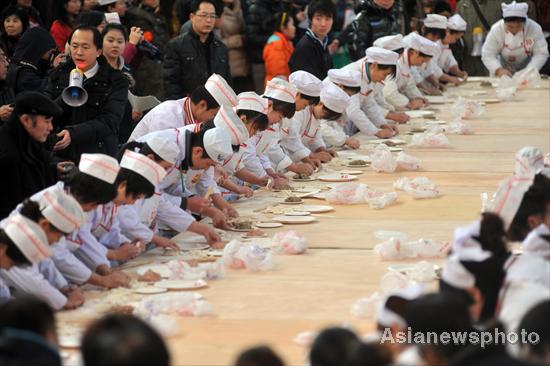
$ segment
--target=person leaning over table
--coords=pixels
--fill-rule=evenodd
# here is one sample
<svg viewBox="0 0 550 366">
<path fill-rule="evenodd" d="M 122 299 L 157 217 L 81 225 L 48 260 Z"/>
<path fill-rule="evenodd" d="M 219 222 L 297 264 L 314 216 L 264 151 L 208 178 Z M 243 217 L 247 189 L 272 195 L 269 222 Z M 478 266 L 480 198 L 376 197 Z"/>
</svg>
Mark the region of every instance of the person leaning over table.
<svg viewBox="0 0 550 366">
<path fill-rule="evenodd" d="M 538 71 L 543 67 L 549 56 L 548 45 L 544 37 L 541 26 L 534 21 L 527 18 L 528 5 L 525 3 L 516 3 L 515 1 L 508 5 L 504 3 L 502 5 L 503 20 L 499 21 L 492 26 L 482 49 L 482 61 L 492 75 L 499 77 L 506 75 L 511 76 L 516 72 L 525 68 L 534 68 Z"/>
<path fill-rule="evenodd" d="M 64 113 L 53 121 L 61 131 L 57 133 L 59 140 L 54 147 L 55 154 L 58 158 L 78 163 L 81 155 L 85 153 L 102 153 L 112 156 L 116 155 L 118 144 L 118 132 L 127 99 L 128 81 L 120 70 L 113 69 L 102 55 L 102 37 L 96 27 L 81 25 L 74 29 L 69 38 L 69 46 L 71 53 L 71 58 L 57 67 L 50 75 L 46 93 L 62 107 Z M 62 93 L 69 83 L 69 75 L 75 67 L 83 72 L 83 82 L 82 87 L 87 91 L 88 97 L 84 105 L 77 107 L 70 106 L 63 101 Z"/>
</svg>

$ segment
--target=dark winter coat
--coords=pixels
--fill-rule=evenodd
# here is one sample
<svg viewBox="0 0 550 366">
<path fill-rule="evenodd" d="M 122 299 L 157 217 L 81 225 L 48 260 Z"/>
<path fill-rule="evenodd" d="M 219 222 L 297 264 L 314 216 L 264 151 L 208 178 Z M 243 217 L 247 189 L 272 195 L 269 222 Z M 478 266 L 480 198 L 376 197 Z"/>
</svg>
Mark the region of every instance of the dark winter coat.
<svg viewBox="0 0 550 366">
<path fill-rule="evenodd" d="M 289 60 L 289 64 L 291 72 L 301 70 L 306 71 L 314 75 L 322 81 L 326 77 L 329 69 L 331 69 L 333 64 L 331 56 L 327 49 L 313 34 L 309 29 L 295 47 L 294 52 Z"/>
</svg>

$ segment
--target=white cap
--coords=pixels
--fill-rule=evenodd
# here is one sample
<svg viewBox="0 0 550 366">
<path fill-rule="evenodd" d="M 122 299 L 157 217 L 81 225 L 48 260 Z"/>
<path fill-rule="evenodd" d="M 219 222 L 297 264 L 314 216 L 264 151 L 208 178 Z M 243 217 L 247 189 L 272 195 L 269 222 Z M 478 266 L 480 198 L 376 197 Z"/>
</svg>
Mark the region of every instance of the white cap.
<svg viewBox="0 0 550 366">
<path fill-rule="evenodd" d="M 289 103 L 295 103 L 297 88 L 293 85 L 286 81 L 279 78 L 274 78 L 267 82 L 266 88 L 263 96 Z"/>
<path fill-rule="evenodd" d="M 516 154 L 515 175 L 519 177 L 520 176 L 529 176 L 533 175 L 537 173 L 544 168 L 544 153 L 540 149 L 536 147 L 527 146 L 520 149 Z"/>
<path fill-rule="evenodd" d="M 231 138 L 231 145 L 239 145 L 243 143 L 249 139 L 249 133 L 246 127 L 242 121 L 235 112 L 233 108 L 229 108 L 225 106 L 222 106 L 216 115 L 213 121 L 216 127 L 222 128 L 226 130 L 229 134 Z"/>
<path fill-rule="evenodd" d="M 396 65 L 400 55 L 395 52 L 378 47 L 370 47 L 365 51 L 366 57 L 368 63 L 376 63 L 382 65 Z"/>
<path fill-rule="evenodd" d="M 125 168 L 137 173 L 145 178 L 152 184 L 156 187 L 160 182 L 166 175 L 166 170 L 158 164 L 146 156 L 145 155 L 128 150 L 126 150 L 121 160 L 120 167 Z"/>
<path fill-rule="evenodd" d="M 404 39 L 404 43 L 410 48 L 419 51 L 424 54 L 432 56 L 432 57 L 437 55 L 437 49 L 439 46 L 434 42 L 414 32 L 409 33 Z"/>
<path fill-rule="evenodd" d="M 120 168 L 117 160 L 110 156 L 103 154 L 82 154 L 80 159 L 79 168 L 80 172 L 84 173 L 113 185 Z"/>
<path fill-rule="evenodd" d="M 66 234 L 73 232 L 81 226 L 86 219 L 85 214 L 80 205 L 74 198 L 62 190 L 63 189 L 50 189 L 45 191 L 39 201 L 40 210 L 43 216 L 56 228 Z"/>
<path fill-rule="evenodd" d="M 206 152 L 211 159 L 218 163 L 222 163 L 229 158 L 230 158 L 233 153 L 231 142 L 231 137 L 227 131 L 223 128 L 216 127 L 208 130 L 204 133 L 204 138 L 203 142 Z"/>
<path fill-rule="evenodd" d="M 27 259 L 33 264 L 35 264 L 49 257 L 51 253 L 46 235 L 40 226 L 36 223 L 24 217 L 20 214 L 15 214 L 8 218 L 3 229 L 7 235 L 14 243 Z"/>
<path fill-rule="evenodd" d="M 447 260 L 444 265 L 441 275 L 441 279 L 446 283 L 455 288 L 464 290 L 473 287 L 475 284 L 475 277 L 464 267 L 460 261 L 459 257 L 456 255 L 451 255 Z"/>
<path fill-rule="evenodd" d="M 297 88 L 298 92 L 305 95 L 312 97 L 320 97 L 321 85 L 322 81 L 312 74 L 305 71 L 300 70 L 294 72 L 289 75 L 289 82 Z"/>
<path fill-rule="evenodd" d="M 349 95 L 344 92 L 344 91 L 329 80 L 325 80 L 322 84 L 322 88 L 320 96 L 320 101 L 329 109 L 335 112 L 339 113 L 343 113 L 347 107 L 350 99 Z"/>
<path fill-rule="evenodd" d="M 150 147 L 152 151 L 165 161 L 170 163 L 175 164 L 179 151 L 179 147 L 174 141 L 162 138 L 158 136 L 152 136 L 145 140 L 146 144 Z"/>
<path fill-rule="evenodd" d="M 238 110 L 250 110 L 259 112 L 267 115 L 268 107 L 268 100 L 254 92 L 249 91 L 247 92 L 243 92 L 238 95 L 238 103 L 235 109 Z"/>
<path fill-rule="evenodd" d="M 467 28 L 467 23 L 459 14 L 455 14 L 448 19 L 448 28 L 451 30 L 465 32 Z"/>
<path fill-rule="evenodd" d="M 98 0 L 98 5 L 102 6 L 112 4 L 116 2 L 118 0 Z"/>
<path fill-rule="evenodd" d="M 397 50 L 402 48 L 406 48 L 403 42 L 403 37 L 400 33 L 396 35 L 392 35 L 381 37 L 375 40 L 373 44 L 373 46 L 386 49 L 392 51 Z"/>
<path fill-rule="evenodd" d="M 448 21 L 446 17 L 442 15 L 434 14 L 428 14 L 424 20 L 423 22 L 425 27 L 431 28 L 442 29 L 447 29 L 448 25 Z"/>
<path fill-rule="evenodd" d="M 504 222 L 505 229 L 508 229 L 514 218 L 521 204 L 524 195 L 532 184 L 533 182 L 533 176 L 529 177 L 511 177 L 501 181 L 495 195 L 495 199 L 492 207 L 487 211 L 497 213 Z"/>
<path fill-rule="evenodd" d="M 531 231 L 524 241 L 523 244 L 524 253 L 531 254 L 546 258 L 550 257 L 550 242 L 541 236 L 550 236 L 550 231 L 548 227 L 543 223 L 536 228 Z"/>
<path fill-rule="evenodd" d="M 414 285 L 389 293 L 385 300 L 381 302 L 381 306 L 377 315 L 377 323 L 385 327 L 390 327 L 396 323 L 402 327 L 406 327 L 407 325 L 406 321 L 403 316 L 397 313 L 388 307 L 388 299 L 391 297 L 396 297 L 401 298 L 405 300 L 412 301 L 421 296 L 425 291 L 425 286 L 421 284 L 414 284 Z"/>
<path fill-rule="evenodd" d="M 229 85 L 224 78 L 217 74 L 212 74 L 206 82 L 205 87 L 212 96 L 220 106 L 224 105 L 233 107 L 237 105 L 237 97 L 233 89 Z"/>
<path fill-rule="evenodd" d="M 456 228 L 454 232 L 453 247 L 453 252 L 460 252 L 465 249 L 474 248 L 481 248 L 481 244 L 474 237 L 479 237 L 480 233 L 480 221 L 476 221 L 469 225 Z"/>
<path fill-rule="evenodd" d="M 527 18 L 528 7 L 528 3 L 517 3 L 514 0 L 511 4 L 501 3 L 503 18 L 512 17 L 520 17 Z"/>
<path fill-rule="evenodd" d="M 347 87 L 361 87 L 361 72 L 347 68 L 342 69 L 330 69 L 328 72 L 328 76 L 329 80 L 335 84 L 339 84 L 343 85 Z"/>
</svg>

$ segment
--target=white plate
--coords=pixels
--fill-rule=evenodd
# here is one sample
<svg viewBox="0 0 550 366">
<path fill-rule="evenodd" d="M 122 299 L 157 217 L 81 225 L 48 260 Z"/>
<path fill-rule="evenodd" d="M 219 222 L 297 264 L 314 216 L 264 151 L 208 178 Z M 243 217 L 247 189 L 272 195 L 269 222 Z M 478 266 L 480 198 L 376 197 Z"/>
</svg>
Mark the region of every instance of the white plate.
<svg viewBox="0 0 550 366">
<path fill-rule="evenodd" d="M 317 179 L 312 177 L 311 177 L 299 179 L 292 177 L 291 179 L 296 182 L 307 182 L 314 181 Z"/>
<path fill-rule="evenodd" d="M 253 229 L 248 228 L 250 229 L 239 229 L 230 227 L 229 230 L 229 231 L 240 232 L 248 232 L 252 230 Z"/>
<path fill-rule="evenodd" d="M 389 151 L 392 152 L 398 152 L 403 151 L 403 148 L 399 147 L 389 147 Z"/>
<path fill-rule="evenodd" d="M 142 276 L 149 270 L 151 270 L 157 273 L 163 278 L 167 278 L 171 276 L 172 272 L 167 265 L 158 265 L 154 264 L 152 265 L 148 265 L 140 267 L 136 271 L 138 275 Z"/>
<path fill-rule="evenodd" d="M 315 194 L 310 197 L 313 198 L 322 200 L 325 200 L 326 198 L 326 192 L 321 192 L 316 194 Z"/>
<path fill-rule="evenodd" d="M 189 290 L 203 288 L 207 286 L 207 282 L 203 280 L 193 280 L 195 281 L 187 280 L 162 280 L 164 281 L 156 282 L 155 286 L 163 289 L 172 290 Z"/>
<path fill-rule="evenodd" d="M 148 287 L 143 287 L 134 289 L 134 292 L 138 294 L 142 294 L 146 295 L 151 294 L 156 294 L 163 293 L 169 291 L 165 288 L 161 288 L 152 286 L 146 286 Z"/>
<path fill-rule="evenodd" d="M 395 145 L 402 145 L 408 143 L 404 140 L 395 138 L 391 138 L 393 139 L 388 140 L 389 142 L 394 144 Z"/>
<path fill-rule="evenodd" d="M 341 174 L 350 175 L 360 175 L 364 173 L 363 171 L 357 170 L 341 170 L 340 172 Z"/>
<path fill-rule="evenodd" d="M 298 202 L 289 202 L 281 201 L 280 204 L 291 205 L 296 205 L 303 204 L 303 201 L 302 200 Z"/>
<path fill-rule="evenodd" d="M 475 99 L 476 101 L 489 104 L 498 103 L 502 102 L 502 100 L 497 98 L 478 98 L 480 99 Z"/>
<path fill-rule="evenodd" d="M 285 213 L 285 216 L 307 216 L 311 214 L 311 212 L 307 211 L 293 211 Z"/>
<path fill-rule="evenodd" d="M 441 120 L 427 120 L 429 121 L 424 121 L 425 124 L 430 125 L 442 125 L 447 123 L 447 121 Z"/>
<path fill-rule="evenodd" d="M 449 102 L 452 100 L 450 100 L 445 96 L 426 96 L 426 98 L 429 102 L 431 104 L 444 104 Z"/>
<path fill-rule="evenodd" d="M 363 160 L 370 163 L 372 161 L 372 157 L 369 155 L 356 155 L 352 156 L 346 157 L 347 160 L 352 160 L 350 161 L 357 160 Z"/>
<path fill-rule="evenodd" d="M 314 222 L 317 220 L 313 217 L 309 216 L 277 216 L 272 218 L 275 221 L 287 224 L 302 224 Z"/>
<path fill-rule="evenodd" d="M 201 250 L 208 249 L 210 246 L 206 243 L 178 243 L 180 250 L 184 251 L 188 251 Z"/>
<path fill-rule="evenodd" d="M 436 115 L 434 111 L 416 110 L 412 110 L 414 111 L 405 111 L 406 114 L 411 118 L 419 118 Z"/>
<path fill-rule="evenodd" d="M 347 167 L 354 168 L 361 168 L 368 167 L 372 164 L 370 163 L 365 163 L 367 164 L 356 165 L 346 164 Z M 351 173 L 346 173 L 349 174 Z"/>
<path fill-rule="evenodd" d="M 401 272 L 405 272 L 409 271 L 413 269 L 417 263 L 405 263 L 401 264 L 395 264 L 388 266 L 388 270 L 392 271 Z M 433 264 L 433 267 L 435 271 L 439 270 L 440 266 Z"/>
<path fill-rule="evenodd" d="M 294 188 L 293 193 L 310 194 L 311 192 L 311 194 L 315 193 L 319 191 L 317 188 L 307 187 L 303 187 L 301 188 L 295 189 Z"/>
<path fill-rule="evenodd" d="M 255 225 L 254 226 L 258 228 L 275 228 L 282 227 L 283 225 L 282 223 L 276 222 L 257 222 L 253 224 Z"/>
<path fill-rule="evenodd" d="M 467 78 L 467 82 L 475 82 L 488 81 L 492 81 L 492 79 L 491 77 L 483 76 L 470 76 Z"/>
<path fill-rule="evenodd" d="M 67 348 L 79 348 L 80 346 L 81 341 L 80 336 L 74 335 L 59 335 L 58 337 L 59 345 L 60 347 Z"/>
<path fill-rule="evenodd" d="M 330 175 L 326 175 L 320 176 L 317 178 L 321 181 L 328 182 L 346 182 L 353 181 L 358 179 L 358 177 L 353 175 L 339 174 L 332 174 Z"/>
<path fill-rule="evenodd" d="M 307 211 L 313 213 L 319 213 L 328 212 L 333 210 L 335 209 L 331 206 L 327 205 L 305 205 L 301 207 L 304 211 Z"/>
</svg>

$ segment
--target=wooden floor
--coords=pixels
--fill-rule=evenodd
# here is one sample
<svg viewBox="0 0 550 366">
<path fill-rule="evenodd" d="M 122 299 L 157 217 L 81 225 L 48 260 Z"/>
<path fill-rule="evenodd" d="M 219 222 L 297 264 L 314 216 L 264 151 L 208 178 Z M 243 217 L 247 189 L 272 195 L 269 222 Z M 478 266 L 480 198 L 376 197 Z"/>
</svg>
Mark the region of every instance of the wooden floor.
<svg viewBox="0 0 550 366">
<path fill-rule="evenodd" d="M 296 256 L 274 255 L 275 269 L 264 273 L 229 270 L 225 279 L 210 282 L 208 288 L 198 291 L 214 306 L 215 316 L 203 318 L 176 318 L 181 330 L 179 335 L 168 340 L 175 366 L 194 365 L 230 365 L 240 351 L 247 347 L 260 344 L 269 344 L 282 356 L 288 365 L 303 365 L 307 350 L 292 340 L 297 334 L 304 331 L 315 331 L 330 325 L 349 324 L 361 334 L 372 330 L 373 321 L 355 318 L 350 312 L 350 307 L 357 299 L 371 295 L 378 289 L 380 279 L 391 262 L 383 262 L 371 250 L 378 242 L 373 233 L 377 230 L 398 230 L 409 234 L 410 238 L 430 238 L 442 240 L 451 240 L 454 227 L 477 219 L 481 205 L 480 193 L 494 191 L 498 182 L 513 172 L 515 152 L 523 146 L 532 145 L 550 152 L 550 83 L 546 80 L 540 89 L 521 90 L 516 101 L 486 105 L 485 114 L 479 119 L 470 121 L 476 134 L 466 136 L 448 135 L 450 147 L 446 149 L 412 149 L 406 148 L 406 152 L 422 159 L 422 171 L 379 174 L 367 168 L 359 180 L 379 190 L 391 191 L 394 181 L 401 176 L 427 176 L 441 189 L 442 197 L 429 200 L 414 200 L 400 191 L 397 204 L 381 210 L 370 209 L 367 205 L 337 206 L 335 211 L 318 215 L 318 223 L 291 227 L 306 235 L 311 248 L 306 255 Z M 258 199 L 236 204 L 242 215 L 255 215 L 252 210 L 280 197 L 268 192 L 260 192 Z M 441 110 L 437 115 L 438 119 L 451 121 L 450 104 L 432 106 Z M 323 201 L 307 200 L 320 205 Z M 61 320 L 71 314 L 60 314 Z"/>
</svg>

